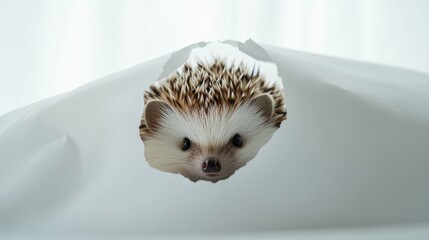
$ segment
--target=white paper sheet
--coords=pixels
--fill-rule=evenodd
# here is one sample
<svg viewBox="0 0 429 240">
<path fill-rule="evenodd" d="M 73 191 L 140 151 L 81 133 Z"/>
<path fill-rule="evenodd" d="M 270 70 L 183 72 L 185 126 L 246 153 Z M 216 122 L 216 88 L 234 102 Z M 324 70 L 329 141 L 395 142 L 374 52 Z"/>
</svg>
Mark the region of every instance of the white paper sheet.
<svg viewBox="0 0 429 240">
<path fill-rule="evenodd" d="M 143 107 L 143 91 L 154 81 L 182 61 L 192 47 L 205 45 L 201 43 L 168 56 L 161 57 L 106 77 L 69 92 L 14 111 L 0 117 L 0 234 L 81 235 L 93 236 L 122 235 L 152 236 L 158 234 L 219 234 L 236 232 L 281 231 L 298 228 L 330 227 L 416 223 L 429 221 L 429 76 L 400 69 L 297 52 L 270 46 L 236 44 L 260 59 L 272 59 L 277 65 L 285 89 L 289 118 L 253 161 L 226 180 L 214 184 L 207 182 L 193 183 L 181 176 L 161 172 L 148 166 L 144 158 L 144 146 L 139 137 L 138 128 Z"/>
</svg>

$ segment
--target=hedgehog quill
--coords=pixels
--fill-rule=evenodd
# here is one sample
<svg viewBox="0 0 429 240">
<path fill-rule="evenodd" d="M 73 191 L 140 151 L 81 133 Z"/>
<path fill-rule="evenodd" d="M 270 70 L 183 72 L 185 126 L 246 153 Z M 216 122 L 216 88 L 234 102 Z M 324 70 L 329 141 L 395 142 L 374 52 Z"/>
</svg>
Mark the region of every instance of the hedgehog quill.
<svg viewBox="0 0 429 240">
<path fill-rule="evenodd" d="M 254 158 L 261 147 L 266 144 L 287 116 L 284 94 L 281 85 L 266 78 L 255 65 L 245 64 L 242 60 L 227 61 L 228 57 L 216 57 L 212 52 L 209 60 L 203 61 L 196 59 L 194 65 L 188 62 L 184 64 L 175 72 L 164 79 L 151 85 L 145 92 L 144 96 L 145 108 L 141 119 L 140 134 L 145 146 L 145 157 L 150 166 L 162 171 L 181 174 L 192 181 L 204 180 L 214 182 L 228 178 L 237 170 Z"/>
</svg>

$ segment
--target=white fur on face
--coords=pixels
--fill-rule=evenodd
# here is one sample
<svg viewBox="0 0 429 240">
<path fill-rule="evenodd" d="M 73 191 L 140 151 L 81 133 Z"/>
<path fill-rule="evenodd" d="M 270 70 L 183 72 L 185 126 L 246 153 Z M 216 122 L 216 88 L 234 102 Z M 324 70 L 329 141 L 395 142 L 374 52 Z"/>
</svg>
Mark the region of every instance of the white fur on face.
<svg viewBox="0 0 429 240">
<path fill-rule="evenodd" d="M 255 157 L 259 149 L 268 142 L 277 128 L 268 122 L 258 111 L 256 107 L 249 104 L 245 104 L 232 112 L 225 110 L 219 111 L 213 107 L 207 114 L 203 113 L 199 115 L 196 110 L 194 114 L 186 115 L 173 111 L 166 110 L 161 120 L 161 126 L 154 135 L 154 137 L 145 140 L 145 155 L 146 159 L 152 167 L 164 171 L 175 173 L 179 173 L 193 181 L 204 180 L 215 182 L 229 177 L 238 169 Z M 214 157 L 220 160 L 222 168 L 218 176 L 209 176 L 202 171 L 202 163 L 208 157 Z M 239 134 L 242 137 L 243 143 L 242 147 L 237 147 L 232 144 L 232 139 L 235 134 Z M 182 150 L 182 144 L 185 137 L 191 141 L 191 148 L 186 151 Z"/>
</svg>

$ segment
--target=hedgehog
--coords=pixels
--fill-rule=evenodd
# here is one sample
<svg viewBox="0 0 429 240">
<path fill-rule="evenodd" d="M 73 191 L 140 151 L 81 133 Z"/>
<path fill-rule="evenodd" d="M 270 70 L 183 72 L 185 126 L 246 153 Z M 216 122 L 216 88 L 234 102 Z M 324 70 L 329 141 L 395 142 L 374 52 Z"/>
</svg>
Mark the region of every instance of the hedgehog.
<svg viewBox="0 0 429 240">
<path fill-rule="evenodd" d="M 180 174 L 195 182 L 199 180 L 215 182 L 229 178 L 237 170 L 254 158 L 261 147 L 267 143 L 283 121 L 287 119 L 287 114 L 283 89 L 278 84 L 267 81 L 257 68 L 247 66 L 243 63 L 239 64 L 227 64 L 227 60 L 213 57 L 211 63 L 198 61 L 194 66 L 188 63 L 183 64 L 179 69 L 165 78 L 151 85 L 144 93 L 144 111 L 141 118 L 139 132 L 145 147 L 145 157 L 150 166 L 162 171 Z"/>
</svg>

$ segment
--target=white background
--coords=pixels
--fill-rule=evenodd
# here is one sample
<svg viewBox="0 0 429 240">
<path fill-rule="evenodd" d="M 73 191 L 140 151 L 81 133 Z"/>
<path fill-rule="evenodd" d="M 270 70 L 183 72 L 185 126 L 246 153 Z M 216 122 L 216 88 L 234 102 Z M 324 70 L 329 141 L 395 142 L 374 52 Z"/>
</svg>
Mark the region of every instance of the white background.
<svg viewBox="0 0 429 240">
<path fill-rule="evenodd" d="M 95 1 L 85 0 L 63 1 L 10 1 L 0 0 L 0 114 L 29 103 L 73 89 L 85 83 L 106 75 L 175 50 L 195 42 L 222 39 L 244 40 L 251 37 L 258 42 L 299 50 L 402 67 L 429 73 L 429 1 L 421 0 L 389 0 L 344 1 L 340 0 L 272 1 L 263 0 L 219 1 Z"/>
<path fill-rule="evenodd" d="M 148 167 L 144 159 L 144 148 L 136 131 L 141 114 L 142 104 L 141 92 L 159 73 L 164 60 L 158 59 L 114 75 L 74 92 L 0 118 L 0 235 L 0 239 L 12 239 L 3 233 L 28 234 L 28 239 L 34 239 L 33 231 L 64 235 L 68 233 L 109 235 L 128 234 L 199 234 L 258 231 L 299 229 L 312 231 L 318 227 L 370 226 L 369 233 L 351 232 L 362 239 L 428 239 L 428 224 L 409 229 L 405 224 L 428 222 L 429 149 L 426 143 L 429 136 L 429 75 L 312 55 L 264 45 L 270 56 L 277 60 L 279 71 L 287 83 L 287 104 L 291 114 L 286 125 L 280 129 L 252 162 L 229 179 L 215 184 L 201 182 L 194 184 L 179 176 L 160 172 Z M 231 38 L 241 40 L 251 37 L 256 41 L 293 49 L 408 68 L 428 73 L 428 1 L 187 1 L 164 2 L 92 1 L 34 1 L 1 2 L 0 7 L 0 113 L 69 90 L 100 77 L 183 47 L 192 42 Z M 333 239 L 344 230 L 312 233 L 314 239 Z M 379 229 L 379 224 L 401 224 Z M 208 217 L 200 218 L 202 211 Z M 347 236 L 335 239 L 353 239 Z"/>
</svg>

